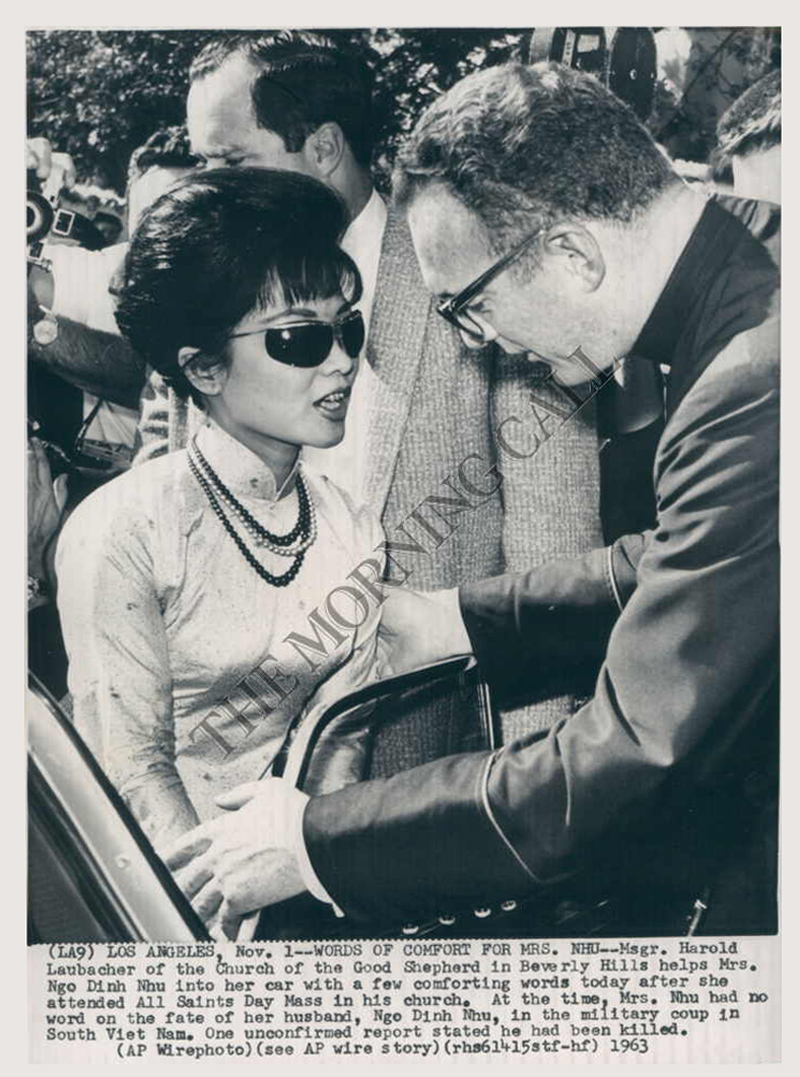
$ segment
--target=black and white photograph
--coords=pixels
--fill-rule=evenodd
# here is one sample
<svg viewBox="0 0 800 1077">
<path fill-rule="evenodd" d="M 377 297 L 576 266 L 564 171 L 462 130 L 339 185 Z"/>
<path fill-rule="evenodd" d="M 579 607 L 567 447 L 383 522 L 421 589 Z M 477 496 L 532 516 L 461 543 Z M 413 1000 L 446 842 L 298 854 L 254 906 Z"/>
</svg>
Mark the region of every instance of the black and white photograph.
<svg viewBox="0 0 800 1077">
<path fill-rule="evenodd" d="M 778 27 L 563 26 L 339 28 L 298 27 L 26 29 L 27 519 L 27 924 L 34 1061 L 145 1061 L 301 1053 L 317 1061 L 373 1052 L 388 1062 L 481 1053 L 503 1061 L 706 1061 L 779 1060 L 779 450 L 782 28 Z"/>
</svg>

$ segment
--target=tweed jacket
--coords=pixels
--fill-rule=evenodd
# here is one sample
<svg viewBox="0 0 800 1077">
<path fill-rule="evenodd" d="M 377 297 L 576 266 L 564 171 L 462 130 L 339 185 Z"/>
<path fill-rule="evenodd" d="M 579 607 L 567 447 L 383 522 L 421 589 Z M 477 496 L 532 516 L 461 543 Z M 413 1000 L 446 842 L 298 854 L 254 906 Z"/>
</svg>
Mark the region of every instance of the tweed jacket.
<svg viewBox="0 0 800 1077">
<path fill-rule="evenodd" d="M 640 870 L 651 902 L 667 887 L 697 896 L 709 870 L 721 871 L 722 855 L 746 835 L 755 810 L 745 792 L 753 774 L 775 775 L 775 706 L 778 617 L 778 209 L 729 198 L 708 203 L 633 351 L 645 361 L 669 367 L 665 428 L 657 448 L 653 481 L 658 511 L 655 529 L 570 561 L 553 562 L 529 572 L 461 587 L 461 607 L 476 656 L 490 681 L 529 683 L 540 665 L 605 652 L 593 698 L 572 718 L 492 753 L 478 752 L 438 760 L 404 774 L 312 800 L 305 813 L 304 832 L 313 869 L 337 905 L 356 918 L 389 917 L 404 922 L 554 891 L 586 875 L 629 878 Z M 722 930 L 774 930 L 769 920 L 721 920 Z"/>
</svg>

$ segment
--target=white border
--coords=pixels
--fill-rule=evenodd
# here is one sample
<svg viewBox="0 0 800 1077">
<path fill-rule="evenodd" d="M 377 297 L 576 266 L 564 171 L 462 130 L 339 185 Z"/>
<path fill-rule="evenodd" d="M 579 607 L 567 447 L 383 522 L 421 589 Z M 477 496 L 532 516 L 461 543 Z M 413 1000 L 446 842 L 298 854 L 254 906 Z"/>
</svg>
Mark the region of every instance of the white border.
<svg viewBox="0 0 800 1077">
<path fill-rule="evenodd" d="M 15 222 L 21 218 L 23 172 L 19 156 L 24 130 L 24 30 L 33 28 L 86 27 L 155 28 L 176 27 L 259 27 L 270 14 L 278 26 L 285 10 L 292 10 L 292 26 L 506 26 L 596 24 L 600 8 L 604 25 L 641 25 L 646 14 L 655 26 L 783 26 L 785 119 L 790 133 L 784 136 L 784 255 L 785 295 L 797 297 L 796 258 L 796 149 L 794 137 L 796 18 L 788 4 L 768 2 L 758 4 L 691 2 L 661 4 L 656 10 L 629 2 L 524 3 L 495 0 L 485 5 L 406 0 L 400 5 L 350 0 L 337 4 L 295 0 L 291 5 L 230 1 L 223 4 L 224 22 L 207 5 L 142 1 L 125 5 L 85 1 L 69 4 L 41 0 L 4 13 L 3 93 L 7 150 L 0 174 L 2 204 L 13 227 L 7 228 L 1 263 L 6 328 L 3 383 L 6 395 L 5 420 L 0 428 L 5 493 L 12 510 L 2 529 L 3 607 L 0 634 L 6 705 L 0 718 L 7 731 L 2 759 L 3 876 L 2 921 L 8 928 L 8 946 L 2 962 L 2 1057 L 5 1071 L 13 1075 L 27 1068 L 26 1005 L 26 949 L 24 945 L 25 774 L 22 711 L 24 657 L 23 592 L 25 547 L 23 538 L 25 494 L 23 441 L 25 348 L 24 287 Z M 797 1072 L 800 1051 L 795 1033 L 799 998 L 792 963 L 798 936 L 795 849 L 798 782 L 794 773 L 797 748 L 798 653 L 795 596 L 800 595 L 800 571 L 795 553 L 800 524 L 794 469 L 800 461 L 800 422 L 793 403 L 800 400 L 800 358 L 795 350 L 798 302 L 788 302 L 784 326 L 782 470 L 784 677 L 782 832 L 782 892 L 784 959 L 784 1061 L 774 1068 Z M 306 1065 L 296 1063 L 282 1072 L 301 1075 Z M 222 1072 L 222 1067 L 207 1063 L 202 1073 Z M 427 1072 L 427 1063 L 416 1063 L 414 1073 Z M 403 1065 L 394 1064 L 389 1073 L 402 1073 Z M 135 22 L 124 17 L 135 10 Z"/>
</svg>

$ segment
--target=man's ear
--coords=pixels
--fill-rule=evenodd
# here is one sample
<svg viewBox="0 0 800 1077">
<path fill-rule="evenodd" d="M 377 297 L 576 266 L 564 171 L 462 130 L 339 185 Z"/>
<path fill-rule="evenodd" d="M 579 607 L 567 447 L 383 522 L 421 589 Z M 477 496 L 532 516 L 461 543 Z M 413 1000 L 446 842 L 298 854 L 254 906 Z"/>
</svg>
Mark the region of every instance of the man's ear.
<svg viewBox="0 0 800 1077">
<path fill-rule="evenodd" d="M 594 291 L 602 284 L 606 271 L 606 264 L 599 244 L 593 234 L 579 222 L 568 221 L 555 224 L 547 229 L 543 245 L 546 253 L 554 257 L 564 259 L 562 266 L 569 272 L 575 275 L 586 291 Z"/>
<path fill-rule="evenodd" d="M 340 125 L 332 120 L 323 124 L 309 135 L 304 146 L 304 152 L 317 175 L 323 181 L 329 178 L 335 171 L 341 162 L 346 146 L 346 140 Z"/>
<path fill-rule="evenodd" d="M 178 364 L 182 372 L 195 390 L 206 396 L 219 395 L 226 381 L 227 367 L 216 358 L 212 359 L 204 355 L 198 347 L 181 347 L 178 354 Z"/>
</svg>

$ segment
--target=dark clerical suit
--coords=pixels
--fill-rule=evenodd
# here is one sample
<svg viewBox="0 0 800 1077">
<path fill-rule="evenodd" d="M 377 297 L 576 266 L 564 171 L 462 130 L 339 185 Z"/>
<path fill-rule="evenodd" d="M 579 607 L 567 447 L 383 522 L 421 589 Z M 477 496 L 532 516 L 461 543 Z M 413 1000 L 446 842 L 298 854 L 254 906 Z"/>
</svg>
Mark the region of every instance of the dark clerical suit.
<svg viewBox="0 0 800 1077">
<path fill-rule="evenodd" d="M 676 933 L 674 910 L 709 907 L 709 931 L 774 931 L 776 684 L 778 627 L 778 209 L 764 204 L 724 199 L 709 201 L 633 350 L 637 360 L 668 368 L 665 421 L 654 464 L 656 527 L 578 558 L 461 587 L 462 614 L 477 658 L 490 684 L 501 689 L 521 690 L 554 663 L 585 662 L 605 653 L 592 700 L 553 727 L 492 752 L 449 756 L 382 781 L 367 782 L 309 802 L 303 830 L 314 870 L 332 898 L 351 918 L 405 922 L 458 914 L 457 934 L 472 934 L 474 906 L 529 908 L 570 895 L 611 895 L 623 911 L 613 925 L 615 933 Z M 538 933 L 533 919 L 508 934 Z M 743 877 L 751 884 L 743 904 Z"/>
</svg>

